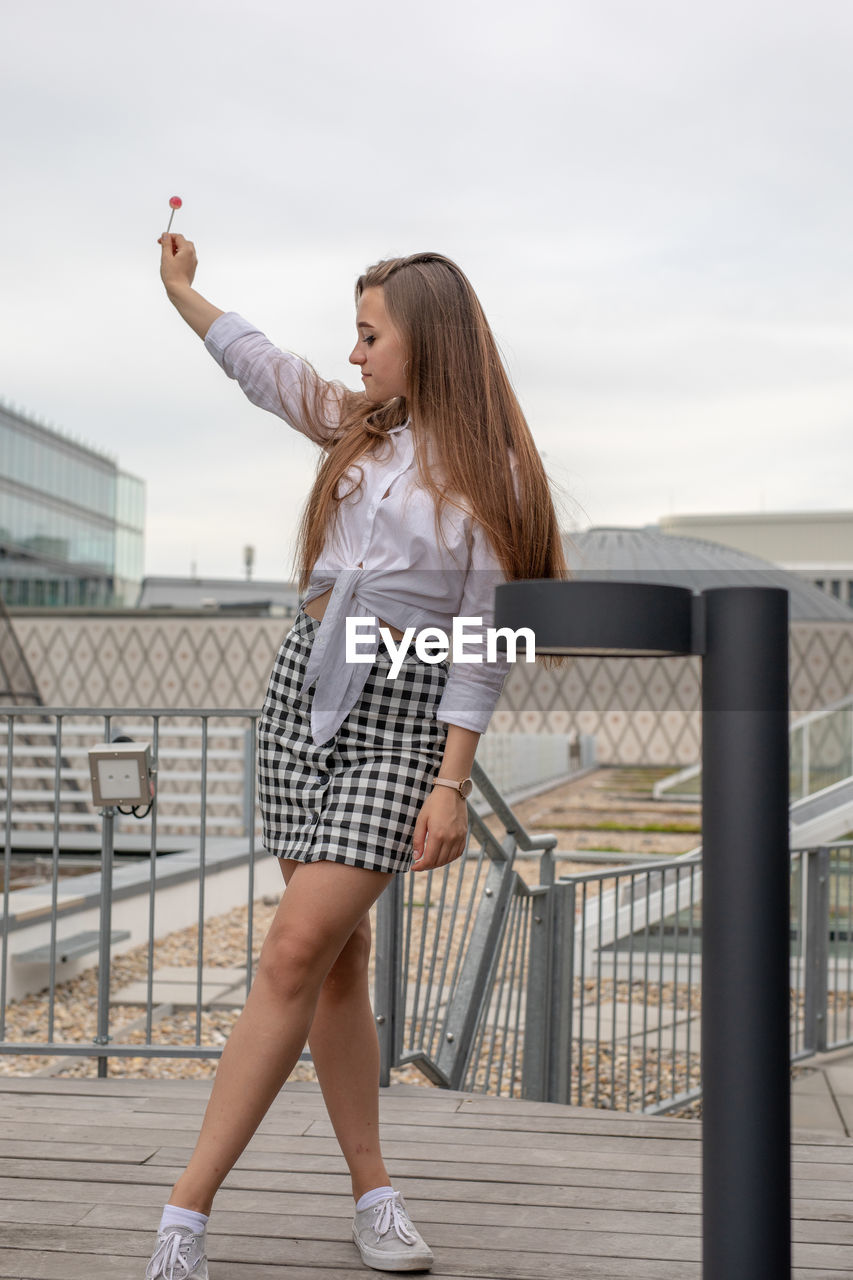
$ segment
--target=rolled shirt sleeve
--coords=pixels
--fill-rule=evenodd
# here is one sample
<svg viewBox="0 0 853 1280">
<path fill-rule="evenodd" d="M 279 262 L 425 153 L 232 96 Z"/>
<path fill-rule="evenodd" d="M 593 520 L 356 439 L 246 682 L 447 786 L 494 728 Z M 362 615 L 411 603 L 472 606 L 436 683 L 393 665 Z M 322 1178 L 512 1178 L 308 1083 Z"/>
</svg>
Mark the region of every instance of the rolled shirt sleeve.
<svg viewBox="0 0 853 1280">
<path fill-rule="evenodd" d="M 487 728 L 511 665 L 507 658 L 499 656 L 492 662 L 487 661 L 486 632 L 494 623 L 494 595 L 496 587 L 505 580 L 502 568 L 482 527 L 474 521 L 473 527 L 470 562 L 462 590 L 458 618 L 482 619 L 480 624 L 466 624 L 464 652 L 469 661 L 453 660 L 443 695 L 436 711 L 436 718 L 440 721 L 483 733 Z"/>
</svg>

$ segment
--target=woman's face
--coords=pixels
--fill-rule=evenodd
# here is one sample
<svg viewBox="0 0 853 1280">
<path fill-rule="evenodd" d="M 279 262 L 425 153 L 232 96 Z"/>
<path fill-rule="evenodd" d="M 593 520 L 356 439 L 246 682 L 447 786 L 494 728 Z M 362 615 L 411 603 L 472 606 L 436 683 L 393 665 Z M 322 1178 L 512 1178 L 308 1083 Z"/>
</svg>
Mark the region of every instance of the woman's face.
<svg viewBox="0 0 853 1280">
<path fill-rule="evenodd" d="M 388 318 L 384 300 L 384 290 L 380 287 L 370 287 L 364 290 L 358 305 L 356 320 L 358 339 L 349 357 L 350 362 L 360 367 L 366 396 L 371 401 L 378 403 L 407 395 L 406 357 L 402 338 Z"/>
</svg>

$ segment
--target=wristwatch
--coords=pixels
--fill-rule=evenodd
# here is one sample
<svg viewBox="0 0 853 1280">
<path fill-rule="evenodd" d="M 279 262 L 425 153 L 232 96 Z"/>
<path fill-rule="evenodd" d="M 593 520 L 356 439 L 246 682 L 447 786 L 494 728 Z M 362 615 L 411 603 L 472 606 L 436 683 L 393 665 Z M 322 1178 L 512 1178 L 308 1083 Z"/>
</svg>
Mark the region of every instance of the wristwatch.
<svg viewBox="0 0 853 1280">
<path fill-rule="evenodd" d="M 449 779 L 441 778 L 433 778 L 433 784 L 449 787 L 457 791 L 463 799 L 467 799 L 470 795 L 473 789 L 473 780 L 469 777 L 457 782 Z"/>
</svg>

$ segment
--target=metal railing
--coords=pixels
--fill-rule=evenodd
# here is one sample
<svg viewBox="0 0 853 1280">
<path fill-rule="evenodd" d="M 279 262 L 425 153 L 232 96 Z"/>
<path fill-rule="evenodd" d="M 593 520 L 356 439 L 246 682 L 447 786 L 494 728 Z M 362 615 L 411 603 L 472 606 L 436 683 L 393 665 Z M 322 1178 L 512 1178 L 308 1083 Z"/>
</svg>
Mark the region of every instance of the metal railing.
<svg viewBox="0 0 853 1280">
<path fill-rule="evenodd" d="M 528 884 L 512 866 L 512 845 L 531 847 L 518 826 L 500 843 L 472 822 L 472 839 L 464 861 L 397 886 L 380 900 L 378 945 L 388 985 L 376 984 L 384 1081 L 393 1066 L 415 1063 L 439 1085 L 571 1104 L 655 1113 L 685 1106 L 701 1097 L 701 853 L 553 879 L 554 849 L 542 840 L 538 884 Z M 791 853 L 791 1060 L 796 1062 L 822 1051 L 853 1044 L 853 844 L 843 843 Z M 495 812 L 508 821 L 498 799 Z"/>
<path fill-rule="evenodd" d="M 205 830 L 223 835 L 245 835 L 254 821 L 254 749 L 257 709 L 136 711 L 37 707 L 0 708 L 7 720 L 6 731 L 0 738 L 0 777 L 8 774 L 3 798 L 14 833 L 49 831 L 99 833 L 101 824 L 90 800 L 88 748 L 122 734 L 150 744 L 159 769 L 155 821 L 161 834 L 187 835 Z M 141 828 L 135 818 L 117 815 L 117 830 L 138 834 Z"/>
<path fill-rule="evenodd" d="M 529 837 L 476 762 L 471 776 L 504 829 L 498 837 L 469 805 L 469 839 L 463 858 L 443 868 L 394 879 L 378 903 L 375 1013 L 379 1029 L 383 1081 L 388 1082 L 391 1067 L 415 1063 L 435 1083 L 451 1088 L 515 1094 L 533 1024 L 530 1011 L 528 973 L 542 959 L 533 955 L 532 940 L 538 917 L 538 902 L 547 892 L 546 885 L 528 886 L 513 865 L 516 849 L 540 852 L 539 875 L 553 880 L 554 835 Z"/>
<path fill-rule="evenodd" d="M 469 805 L 469 838 L 464 857 L 440 870 L 395 877 L 376 907 L 375 1004 L 385 1082 L 395 1066 L 413 1065 L 444 1087 L 619 1109 L 665 1111 L 700 1097 L 701 937 L 702 869 L 701 852 L 557 877 L 555 836 L 530 836 L 479 765 L 474 766 L 479 800 L 493 811 L 488 821 Z M 105 829 L 87 840 L 98 853 L 97 870 L 68 876 L 58 817 L 54 817 L 44 883 L 15 888 L 12 850 L 34 833 L 12 820 L 19 810 L 6 804 L 0 995 L 0 1054 L 45 1063 L 95 1057 L 103 1074 L 111 1057 L 216 1058 L 250 986 L 261 939 L 254 908 L 260 894 L 282 890 L 274 858 L 255 859 L 254 821 L 241 839 L 207 833 L 212 743 L 244 716 L 254 749 L 255 711 L 185 713 L 199 718 L 194 798 L 198 833 L 181 842 L 158 833 L 158 802 L 142 824 L 135 854 L 113 860 Z M 816 1052 L 853 1043 L 853 846 L 846 842 L 791 853 L 791 1058 L 798 1062 Z M 31 717 L 54 712 L 7 708 L 4 767 L 7 796 L 14 796 L 15 741 L 28 734 L 44 748 Z M 184 989 L 179 999 L 159 982 L 164 933 L 195 930 L 182 953 Z M 69 735 L 60 709 L 52 729 L 54 756 L 41 805 L 63 792 Z M 218 968 L 217 921 L 236 910 L 241 960 Z M 171 711 L 146 713 L 156 756 Z M 18 973 L 36 974 L 35 994 L 8 1002 Z M 101 715 L 98 738 L 110 738 L 115 716 Z M 65 983 L 78 983 L 70 1016 Z M 64 803 L 90 804 L 82 792 Z M 121 712 L 120 727 L 128 732 L 131 717 Z"/>
<path fill-rule="evenodd" d="M 0 943 L 0 1052 L 14 1056 L 98 1057 L 99 1074 L 105 1074 L 109 1056 L 216 1057 L 222 1048 L 205 1040 L 205 941 L 210 901 L 246 903 L 245 959 L 239 984 L 247 995 L 255 956 L 254 908 L 256 893 L 254 768 L 245 769 L 246 758 L 254 761 L 257 710 L 134 711 L 4 706 L 0 714 L 7 721 L 0 747 L 4 785 L 3 928 Z M 116 832 L 116 809 L 95 810 L 88 792 L 88 769 L 79 767 L 90 745 L 111 740 L 118 730 L 150 743 L 156 763 L 170 733 L 186 745 L 171 750 L 184 766 L 160 775 L 154 801 L 144 819 L 124 818 L 124 832 Z M 175 1010 L 154 998 L 154 970 L 157 942 L 164 931 L 164 918 L 178 927 L 196 927 L 195 960 L 186 977 L 195 986 L 194 1025 L 182 1044 L 154 1035 L 154 1027 Z M 113 1022 L 111 968 L 116 946 L 128 942 L 143 953 L 145 996 L 133 1002 L 143 1010 L 136 1016 L 123 1015 L 118 1029 Z M 74 980 L 93 955 L 97 956 L 96 987 L 87 1000 L 75 1000 L 73 1020 L 59 997 L 62 979 Z M 16 1012 L 8 997 L 44 988 L 34 1026 L 11 1040 L 6 1031 Z M 219 785 L 227 787 L 226 804 L 240 807 L 239 841 L 223 839 L 221 819 L 211 812 Z M 179 822 L 164 823 L 160 811 L 173 814 L 176 806 L 182 810 Z M 164 833 L 163 827 L 193 832 L 188 840 Z M 20 876 L 31 869 L 38 856 L 42 873 Z M 241 745 L 236 753 L 228 747 L 236 735 Z M 96 856 L 94 871 L 85 856 Z M 33 757 L 48 763 L 32 766 Z M 127 857 L 115 859 L 119 847 Z"/>
<path fill-rule="evenodd" d="M 449 1087 L 581 1105 L 627 1109 L 664 1110 L 700 1096 L 700 944 L 701 862 L 697 855 L 555 878 L 555 837 L 528 837 L 498 796 L 491 796 L 494 811 L 507 830 L 501 841 L 472 817 L 467 855 L 460 862 L 398 884 L 380 900 L 376 948 L 389 983 L 377 986 L 376 998 L 384 1081 L 389 1081 L 391 1067 L 415 1062 L 434 1082 Z M 537 882 L 530 884 L 514 866 L 514 851 L 539 849 L 539 866 L 524 866 Z"/>
<path fill-rule="evenodd" d="M 791 722 L 789 732 L 790 800 L 792 804 L 817 794 L 853 776 L 853 697 L 847 697 L 832 704 L 801 716 Z M 694 763 L 654 783 L 653 794 L 655 799 L 698 801 L 701 797 L 701 765 Z"/>
<path fill-rule="evenodd" d="M 225 836 L 244 836 L 253 822 L 256 834 L 260 828 L 254 793 L 256 710 L 238 709 L 225 711 L 41 708 L 34 705 L 0 711 L 9 718 L 0 740 L 0 794 L 10 812 L 13 832 L 52 832 L 58 821 L 59 832 L 99 833 L 101 825 L 89 799 L 88 749 L 120 733 L 150 744 L 157 761 L 157 824 L 160 833 L 181 836 L 206 831 Z M 595 741 L 589 735 L 567 734 L 514 735 L 484 734 L 478 748 L 478 760 L 502 790 L 522 791 L 594 767 Z M 134 818 L 116 814 L 116 831 L 137 834 L 141 827 Z M 12 783 L 1 787 L 12 759 Z"/>
<path fill-rule="evenodd" d="M 792 852 L 791 917 L 792 966 L 792 1059 L 796 1061 L 853 1043 L 853 844 L 848 841 Z"/>
</svg>

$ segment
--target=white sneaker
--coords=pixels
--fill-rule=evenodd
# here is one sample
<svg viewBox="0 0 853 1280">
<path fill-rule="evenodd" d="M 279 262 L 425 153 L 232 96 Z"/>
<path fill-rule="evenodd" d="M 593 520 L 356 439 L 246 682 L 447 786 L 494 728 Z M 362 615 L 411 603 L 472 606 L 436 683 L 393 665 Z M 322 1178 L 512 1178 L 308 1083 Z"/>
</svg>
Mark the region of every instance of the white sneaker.
<svg viewBox="0 0 853 1280">
<path fill-rule="evenodd" d="M 355 1214 L 352 1229 L 353 1238 L 365 1264 L 375 1269 L 391 1271 L 429 1270 L 435 1260 L 433 1254 L 409 1218 L 401 1192 L 394 1192 L 377 1204 Z"/>
<path fill-rule="evenodd" d="M 209 1280 L 207 1262 L 205 1254 L 205 1234 L 195 1235 L 189 1227 L 174 1225 L 164 1228 L 159 1234 L 157 1247 L 146 1268 L 144 1280 Z"/>
</svg>

